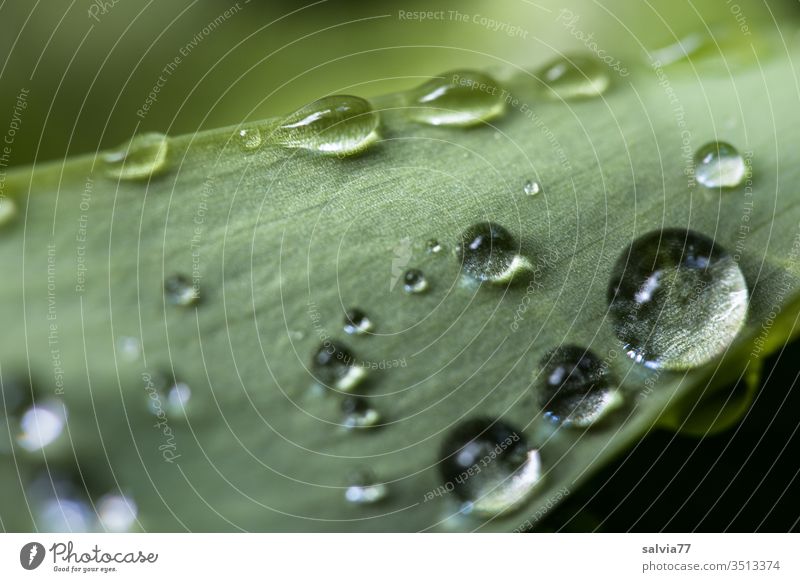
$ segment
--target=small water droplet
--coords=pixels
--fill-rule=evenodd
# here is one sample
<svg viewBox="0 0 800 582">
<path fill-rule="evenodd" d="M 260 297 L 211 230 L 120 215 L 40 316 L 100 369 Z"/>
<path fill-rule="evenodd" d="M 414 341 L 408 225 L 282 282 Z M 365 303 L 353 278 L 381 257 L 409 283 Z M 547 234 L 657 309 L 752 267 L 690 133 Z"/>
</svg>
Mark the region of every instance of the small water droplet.
<svg viewBox="0 0 800 582">
<path fill-rule="evenodd" d="M 476 418 L 459 423 L 446 437 L 442 445 L 439 467 L 444 481 L 444 487 L 464 503 L 464 511 L 484 515 L 494 515 L 514 510 L 522 504 L 541 481 L 541 464 L 538 450 L 529 449 L 521 433 L 504 422 L 487 418 Z"/>
<path fill-rule="evenodd" d="M 295 111 L 282 120 L 280 126 L 275 130 L 273 137 L 276 142 L 287 147 L 308 149 L 324 153 L 345 156 L 361 152 L 374 142 L 378 136 L 377 131 L 380 119 L 379 114 L 375 112 L 369 102 L 361 98 L 347 95 L 336 95 L 317 100 Z"/>
<path fill-rule="evenodd" d="M 141 355 L 141 344 L 137 338 L 129 336 L 120 336 L 117 341 L 117 352 L 120 359 L 127 362 L 137 362 Z"/>
<path fill-rule="evenodd" d="M 590 57 L 582 55 L 569 55 L 556 58 L 541 69 L 539 76 L 546 84 L 551 95 L 561 99 L 586 98 L 598 96 L 605 92 L 610 84 L 610 78 L 604 65 Z"/>
<path fill-rule="evenodd" d="M 376 477 L 371 471 L 363 470 L 350 477 L 349 485 L 345 490 L 345 498 L 348 502 L 359 505 L 367 505 L 377 503 L 387 498 L 389 492 L 387 484 L 378 482 Z"/>
<path fill-rule="evenodd" d="M 146 388 L 146 392 L 148 408 L 152 414 L 159 417 L 165 415 L 171 418 L 186 418 L 188 411 L 192 392 L 189 385 L 174 378 L 171 373 L 156 372 L 150 375 L 150 381 Z"/>
<path fill-rule="evenodd" d="M 10 224 L 16 217 L 18 213 L 17 205 L 15 201 L 7 196 L 0 196 L 0 227 Z"/>
<path fill-rule="evenodd" d="M 501 115 L 505 109 L 505 101 L 498 83 L 490 76 L 481 72 L 466 70 L 457 70 L 445 73 L 440 77 L 434 78 L 409 93 L 409 115 L 415 120 L 432 125 L 457 126 L 465 127 L 477 125 Z"/>
<path fill-rule="evenodd" d="M 524 193 L 529 196 L 535 196 L 541 192 L 541 188 L 540 184 L 536 181 L 529 180 L 524 183 L 523 188 Z"/>
<path fill-rule="evenodd" d="M 490 222 L 485 222 L 473 225 L 462 233 L 461 241 L 457 248 L 457 256 L 461 263 L 464 271 L 467 275 L 477 280 L 495 283 L 502 283 L 510 281 L 518 274 L 531 268 L 530 262 L 526 258 L 519 254 L 519 246 L 512 235 L 500 225 Z"/>
<path fill-rule="evenodd" d="M 363 381 L 366 376 L 366 369 L 360 365 L 356 365 L 355 358 L 349 348 L 342 344 L 326 341 L 318 349 L 313 356 L 311 370 L 317 381 L 329 388 L 345 392 L 350 391 Z"/>
<path fill-rule="evenodd" d="M 347 311 L 345 315 L 344 326 L 344 331 L 351 335 L 360 335 L 369 332 L 373 327 L 373 323 L 363 311 L 357 308 L 354 308 Z"/>
<path fill-rule="evenodd" d="M 97 516 L 100 525 L 106 532 L 120 533 L 129 532 L 132 527 L 135 523 L 138 515 L 138 507 L 132 498 L 123 495 L 115 494 L 109 494 L 100 498 L 96 504 Z"/>
<path fill-rule="evenodd" d="M 257 128 L 247 128 L 241 129 L 237 132 L 237 139 L 242 149 L 246 151 L 253 151 L 259 148 L 262 144 L 262 136 L 261 131 Z"/>
<path fill-rule="evenodd" d="M 441 252 L 443 248 L 441 244 L 438 240 L 434 239 L 429 239 L 426 244 L 426 251 L 430 254 L 437 254 Z"/>
<path fill-rule="evenodd" d="M 567 345 L 555 349 L 542 360 L 542 386 L 539 395 L 539 403 L 543 408 L 545 416 L 551 420 L 566 426 L 587 427 L 601 418 L 608 412 L 621 403 L 621 397 L 617 391 L 611 387 L 607 367 L 592 351 L 577 346 Z"/>
<path fill-rule="evenodd" d="M 107 175 L 115 179 L 128 180 L 145 179 L 163 172 L 167 169 L 168 139 L 163 133 L 144 133 L 136 136 L 127 143 L 104 155 L 105 171 Z"/>
<path fill-rule="evenodd" d="M 637 239 L 620 256 L 613 270 L 608 295 L 616 334 L 625 345 L 629 356 L 649 367 L 682 370 L 705 364 L 726 350 L 745 323 L 749 295 L 746 281 L 738 265 L 722 247 L 711 239 L 693 231 L 681 229 L 668 229 L 649 233 Z"/>
<path fill-rule="evenodd" d="M 747 173 L 747 167 L 744 159 L 732 145 L 724 142 L 715 141 L 709 143 L 698 149 L 695 155 L 696 177 L 699 183 L 709 188 L 732 188 L 741 184 Z"/>
<path fill-rule="evenodd" d="M 63 434 L 67 419 L 67 408 L 58 400 L 47 400 L 40 403 L 34 404 L 24 411 L 20 418 L 19 425 L 21 432 L 17 437 L 17 443 L 26 450 L 31 451 L 41 450 L 55 441 Z"/>
<path fill-rule="evenodd" d="M 342 412 L 345 414 L 343 423 L 346 428 L 362 428 L 375 426 L 381 420 L 380 415 L 375 409 L 371 407 L 367 398 L 356 396 L 348 396 L 342 400 Z"/>
<path fill-rule="evenodd" d="M 407 293 L 414 294 L 423 293 L 428 289 L 429 285 L 427 280 L 422 271 L 413 268 L 408 270 L 404 273 L 403 278 L 404 289 Z"/>
<path fill-rule="evenodd" d="M 196 305 L 200 300 L 200 294 L 199 290 L 187 276 L 180 274 L 175 274 L 166 278 L 164 285 L 165 294 L 169 302 L 175 305 L 184 307 Z"/>
</svg>

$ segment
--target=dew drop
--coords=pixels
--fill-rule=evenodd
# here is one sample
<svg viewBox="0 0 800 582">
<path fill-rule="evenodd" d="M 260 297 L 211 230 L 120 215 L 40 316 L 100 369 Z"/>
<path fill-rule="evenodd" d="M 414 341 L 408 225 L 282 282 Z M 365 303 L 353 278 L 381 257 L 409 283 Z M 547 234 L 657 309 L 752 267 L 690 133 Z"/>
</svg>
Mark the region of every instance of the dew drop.
<svg viewBox="0 0 800 582">
<path fill-rule="evenodd" d="M 543 409 L 545 417 L 564 426 L 588 427 L 622 402 L 619 392 L 611 387 L 607 367 L 592 351 L 576 346 L 568 345 L 559 347 L 548 354 L 541 362 L 543 380 L 538 402 Z"/>
<path fill-rule="evenodd" d="M 587 56 L 581 55 L 569 55 L 556 58 L 540 70 L 539 76 L 546 84 L 551 95 L 561 99 L 586 98 L 598 96 L 605 92 L 610 84 L 610 79 L 607 71 L 603 64 Z"/>
<path fill-rule="evenodd" d="M 262 144 L 262 134 L 258 128 L 246 128 L 238 131 L 236 135 L 241 148 L 246 151 L 253 151 L 258 149 Z"/>
<path fill-rule="evenodd" d="M 441 252 L 443 247 L 437 239 L 431 239 L 426 242 L 426 250 L 428 254 L 437 254 Z"/>
<path fill-rule="evenodd" d="M 142 133 L 114 150 L 104 154 L 105 171 L 108 176 L 116 179 L 127 180 L 145 179 L 163 172 L 167 169 L 168 139 L 163 133 Z"/>
<path fill-rule="evenodd" d="M 710 238 L 690 230 L 668 229 L 649 233 L 637 239 L 620 256 L 613 270 L 608 295 L 616 334 L 625 345 L 628 355 L 649 367 L 676 370 L 685 370 L 708 362 L 725 351 L 745 323 L 748 303 L 748 287 L 739 266 L 727 252 Z"/>
<path fill-rule="evenodd" d="M 425 292 L 429 286 L 428 282 L 422 271 L 418 269 L 408 269 L 403 275 L 404 290 L 408 293 L 413 294 L 417 294 Z"/>
<path fill-rule="evenodd" d="M 150 412 L 155 416 L 161 416 L 166 415 L 171 418 L 186 418 L 188 411 L 192 392 L 189 385 L 176 379 L 169 373 L 156 372 L 150 375 L 150 381 L 146 386 L 147 405 Z"/>
<path fill-rule="evenodd" d="M 345 315 L 344 326 L 344 331 L 351 335 L 361 335 L 366 333 L 373 329 L 373 323 L 363 311 L 357 308 L 354 308 L 347 311 Z"/>
<path fill-rule="evenodd" d="M 490 76 L 481 72 L 465 70 L 457 70 L 448 72 L 425 83 L 416 89 L 409 92 L 409 115 L 417 121 L 436 126 L 473 126 L 500 116 L 506 110 L 502 92 L 497 82 Z"/>
<path fill-rule="evenodd" d="M 541 185 L 535 181 L 529 180 L 524 183 L 523 187 L 523 191 L 526 195 L 531 196 L 535 196 L 541 192 Z"/>
<path fill-rule="evenodd" d="M 741 184 L 746 175 L 747 171 L 745 160 L 733 146 L 725 142 L 713 141 L 698 149 L 695 155 L 696 177 L 699 183 L 709 188 L 732 188 Z"/>
<path fill-rule="evenodd" d="M 37 451 L 46 447 L 55 441 L 63 434 L 67 420 L 67 408 L 58 400 L 47 400 L 33 405 L 22 413 L 19 423 L 20 433 L 17 437 L 17 443 L 24 449 L 28 451 Z"/>
<path fill-rule="evenodd" d="M 446 437 L 442 445 L 439 464 L 445 490 L 450 491 L 465 504 L 465 511 L 481 515 L 496 515 L 514 510 L 522 504 L 541 481 L 541 464 L 538 450 L 529 449 L 521 433 L 506 423 L 488 418 L 476 418 L 459 423 Z"/>
<path fill-rule="evenodd" d="M 311 369 L 316 380 L 326 387 L 341 391 L 347 392 L 353 389 L 366 378 L 366 368 L 355 364 L 355 358 L 349 348 L 340 343 L 326 341 L 318 349 L 313 356 Z"/>
<path fill-rule="evenodd" d="M 200 299 L 200 295 L 199 288 L 195 286 L 189 278 L 181 274 L 176 274 L 170 276 L 165 279 L 164 288 L 167 300 L 174 305 L 185 307 L 196 305 Z"/>
<path fill-rule="evenodd" d="M 286 147 L 307 149 L 323 153 L 344 156 L 362 152 L 378 138 L 379 113 L 375 112 L 369 102 L 361 98 L 347 95 L 336 95 L 317 100 L 295 111 L 283 119 L 273 135 L 276 142 Z"/>
<path fill-rule="evenodd" d="M 462 233 L 460 244 L 457 247 L 457 256 L 466 274 L 474 279 L 495 283 L 503 283 L 511 281 L 517 274 L 531 268 L 530 262 L 526 258 L 519 254 L 519 246 L 512 235 L 503 227 L 490 221 L 473 225 Z"/>
<path fill-rule="evenodd" d="M 15 201 L 7 196 L 0 195 L 0 227 L 10 224 L 16 217 L 18 213 L 17 205 Z"/>
<path fill-rule="evenodd" d="M 372 472 L 364 470 L 357 473 L 350 478 L 350 482 L 348 486 L 345 490 L 345 498 L 348 502 L 359 505 L 367 505 L 377 503 L 387 498 L 389 492 L 387 484 L 379 482 Z"/>
<path fill-rule="evenodd" d="M 380 415 L 375 409 L 370 406 L 367 398 L 355 396 L 348 396 L 342 402 L 342 411 L 344 414 L 344 421 L 343 423 L 346 428 L 363 428 L 375 426 L 381 420 Z"/>
<path fill-rule="evenodd" d="M 135 523 L 138 515 L 138 507 L 132 498 L 123 495 L 115 494 L 109 494 L 100 498 L 96 504 L 97 517 L 100 525 L 106 532 L 119 533 L 129 532 L 132 527 Z"/>
</svg>

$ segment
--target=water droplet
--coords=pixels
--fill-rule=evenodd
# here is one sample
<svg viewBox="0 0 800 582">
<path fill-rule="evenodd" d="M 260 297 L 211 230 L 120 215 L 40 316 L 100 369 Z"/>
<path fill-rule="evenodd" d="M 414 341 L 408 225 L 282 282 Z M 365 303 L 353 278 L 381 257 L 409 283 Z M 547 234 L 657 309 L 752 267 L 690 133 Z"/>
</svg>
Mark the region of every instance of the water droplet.
<svg viewBox="0 0 800 582">
<path fill-rule="evenodd" d="M 713 141 L 698 149 L 695 155 L 696 177 L 699 183 L 709 188 L 731 188 L 740 185 L 747 173 L 747 167 L 744 159 L 732 145 L 723 142 Z"/>
<path fill-rule="evenodd" d="M 432 125 L 457 126 L 467 127 L 477 125 L 501 115 L 505 109 L 505 102 L 502 91 L 497 83 L 491 76 L 477 71 L 458 70 L 448 72 L 439 77 L 432 79 L 409 93 L 409 115 L 415 120 Z"/>
<path fill-rule="evenodd" d="M 403 276 L 404 289 L 407 293 L 416 294 L 425 292 L 429 287 L 428 282 L 422 271 L 418 269 L 408 269 Z"/>
<path fill-rule="evenodd" d="M 435 239 L 429 239 L 426 244 L 426 249 L 429 254 L 438 254 L 443 248 L 439 241 Z"/>
<path fill-rule="evenodd" d="M 527 180 L 523 186 L 523 190 L 526 195 L 531 196 L 535 196 L 541 192 L 541 187 L 539 183 L 535 181 Z"/>
<path fill-rule="evenodd" d="M 512 235 L 504 228 L 497 224 L 489 222 L 476 224 L 464 231 L 457 249 L 457 255 L 466 274 L 475 279 L 495 283 L 502 283 L 510 281 L 519 273 L 531 268 L 530 262 L 524 257 L 519 254 L 519 246 Z"/>
<path fill-rule="evenodd" d="M 546 84 L 551 95 L 559 99 L 586 98 L 602 95 L 610 85 L 610 80 L 607 70 L 602 63 L 584 55 L 568 55 L 557 58 L 549 63 L 540 71 L 539 76 Z"/>
<path fill-rule="evenodd" d="M 26 489 L 30 495 L 36 529 L 43 532 L 64 533 L 82 533 L 89 532 L 94 521 L 94 514 L 89 504 L 82 481 L 78 476 L 71 478 L 57 472 L 48 471 L 38 475 Z"/>
<path fill-rule="evenodd" d="M 129 532 L 132 527 L 135 523 L 138 515 L 138 508 L 135 502 L 129 497 L 117 494 L 109 494 L 104 496 L 97 502 L 96 507 L 98 520 L 101 527 L 108 532 L 120 533 Z"/>
<path fill-rule="evenodd" d="M 337 95 L 320 99 L 305 106 L 288 115 L 274 132 L 273 136 L 276 142 L 287 147 L 308 149 L 324 153 L 344 156 L 361 152 L 376 140 L 378 136 L 379 114 L 373 110 L 369 102 L 361 98 L 347 95 Z"/>
<path fill-rule="evenodd" d="M 160 417 L 165 415 L 171 418 L 185 418 L 188 411 L 192 392 L 189 385 L 174 378 L 171 373 L 163 373 L 157 372 L 150 375 L 150 380 L 146 387 L 147 404 L 150 411 L 153 415 Z"/>
<path fill-rule="evenodd" d="M 20 419 L 19 424 L 21 432 L 17 437 L 17 443 L 26 450 L 31 451 L 41 450 L 55 441 L 62 435 L 67 422 L 67 409 L 60 401 L 48 400 L 33 405 L 23 412 Z"/>
<path fill-rule="evenodd" d="M 106 174 L 112 178 L 126 180 L 145 179 L 163 172 L 167 169 L 168 139 L 163 133 L 144 133 L 136 136 L 131 140 L 112 151 L 104 154 L 103 158 Z"/>
<path fill-rule="evenodd" d="M 576 346 L 567 345 L 559 347 L 548 354 L 541 362 L 543 380 L 539 398 L 545 416 L 553 421 L 567 426 L 588 427 L 622 402 L 619 392 L 611 387 L 607 367 L 592 351 Z"/>
<path fill-rule="evenodd" d="M 199 302 L 200 298 L 199 288 L 195 286 L 189 278 L 181 274 L 170 275 L 165 281 L 164 286 L 166 296 L 169 302 L 175 305 L 186 307 L 195 305 Z"/>
<path fill-rule="evenodd" d="M 262 134 L 258 128 L 245 128 L 247 129 L 242 129 L 237 132 L 237 139 L 242 149 L 246 151 L 252 151 L 258 149 L 262 144 Z"/>
<path fill-rule="evenodd" d="M 366 314 L 361 310 L 357 308 L 354 308 L 347 311 L 345 315 L 344 328 L 345 332 L 351 335 L 356 335 L 365 334 L 373 328 L 372 322 Z"/>
<path fill-rule="evenodd" d="M 329 388 L 346 392 L 351 390 L 363 381 L 366 376 L 366 369 L 355 363 L 355 359 L 349 348 L 342 344 L 326 341 L 318 349 L 312 358 L 312 372 L 318 382 Z"/>
<path fill-rule="evenodd" d="M 494 515 L 514 510 L 522 504 L 541 481 L 541 464 L 538 450 L 529 449 L 522 434 L 506 423 L 487 418 L 476 418 L 459 423 L 446 437 L 442 446 L 439 466 L 444 482 L 444 488 L 465 503 L 464 511 L 484 515 Z"/>
<path fill-rule="evenodd" d="M 342 402 L 342 410 L 345 416 L 343 424 L 347 428 L 358 428 L 371 427 L 377 424 L 381 419 L 379 413 L 369 405 L 368 399 L 356 396 L 348 396 Z"/>
<path fill-rule="evenodd" d="M 350 484 L 345 490 L 345 499 L 351 503 L 361 505 L 375 504 L 385 499 L 388 495 L 388 486 L 384 483 L 379 483 L 373 473 L 365 470 L 357 473 L 350 478 Z"/>
<path fill-rule="evenodd" d="M 12 222 L 18 214 L 18 209 L 15 201 L 7 196 L 0 196 L 0 227 L 4 226 Z"/>
<path fill-rule="evenodd" d="M 682 370 L 705 364 L 725 351 L 745 323 L 748 303 L 748 291 L 745 279 L 738 265 L 728 253 L 711 239 L 693 231 L 681 229 L 668 229 L 649 233 L 635 240 L 629 248 L 621 254 L 613 270 L 608 293 L 611 313 L 615 321 L 615 332 L 625 345 L 629 356 L 649 367 Z"/>
<path fill-rule="evenodd" d="M 135 362 L 141 357 L 141 344 L 137 338 L 129 336 L 120 336 L 117 341 L 117 352 L 120 359 L 127 362 Z"/>
</svg>

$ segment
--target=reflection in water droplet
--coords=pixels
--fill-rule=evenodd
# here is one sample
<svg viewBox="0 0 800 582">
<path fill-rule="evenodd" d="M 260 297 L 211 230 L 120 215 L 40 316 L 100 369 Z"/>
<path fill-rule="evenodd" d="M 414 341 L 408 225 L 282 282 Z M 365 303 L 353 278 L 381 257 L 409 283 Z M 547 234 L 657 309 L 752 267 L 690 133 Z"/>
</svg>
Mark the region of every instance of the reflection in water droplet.
<svg viewBox="0 0 800 582">
<path fill-rule="evenodd" d="M 519 254 L 519 246 L 512 235 L 503 227 L 494 223 L 486 222 L 474 225 L 462 233 L 460 244 L 457 247 L 457 254 L 465 274 L 477 280 L 495 283 L 504 283 L 510 281 L 521 272 L 532 269 L 530 263 L 526 258 Z"/>
<path fill-rule="evenodd" d="M 524 193 L 529 196 L 533 196 L 539 194 L 541 191 L 541 187 L 539 183 L 535 181 L 527 180 L 524 185 L 523 188 Z"/>
<path fill-rule="evenodd" d="M 120 146 L 111 152 L 104 154 L 103 158 L 106 174 L 112 178 L 126 180 L 145 179 L 163 172 L 167 169 L 168 137 L 159 133 L 144 133 L 136 136 L 129 142 Z"/>
<path fill-rule="evenodd" d="M 459 70 L 447 72 L 440 77 L 432 79 L 409 93 L 409 115 L 415 120 L 432 125 L 459 126 L 473 126 L 497 117 L 504 112 L 505 102 L 502 91 L 497 82 L 489 75 L 475 71 Z"/>
<path fill-rule="evenodd" d="M 242 129 L 237 132 L 236 136 L 241 148 L 246 151 L 252 151 L 258 149 L 262 144 L 262 136 L 260 130 L 257 128 L 245 128 L 247 129 Z"/>
<path fill-rule="evenodd" d="M 373 323 L 366 314 L 361 310 L 357 308 L 354 308 L 347 311 L 345 315 L 344 330 L 347 334 L 356 335 L 364 334 L 373 329 Z"/>
<path fill-rule="evenodd" d="M 344 414 L 344 419 L 343 423 L 346 428 L 362 428 L 375 426 L 381 420 L 380 415 L 375 409 L 370 406 L 367 398 L 355 396 L 348 396 L 342 402 L 342 410 Z"/>
<path fill-rule="evenodd" d="M 598 96 L 605 92 L 610 84 L 610 78 L 604 65 L 590 57 L 582 55 L 567 55 L 555 59 L 540 70 L 539 76 L 546 84 L 551 95 L 561 99 L 586 98 Z"/>
<path fill-rule="evenodd" d="M 17 215 L 18 211 L 16 202 L 11 198 L 4 195 L 0 195 L 0 228 L 12 222 Z"/>
<path fill-rule="evenodd" d="M 39 450 L 53 443 L 63 433 L 67 419 L 67 411 L 65 407 L 60 401 L 48 400 L 43 402 L 32 405 L 22 415 L 19 422 L 21 432 L 17 437 L 17 443 L 23 448 L 29 451 Z"/>
<path fill-rule="evenodd" d="M 429 239 L 426 244 L 426 249 L 429 254 L 437 254 L 442 251 L 442 246 L 438 240 L 434 239 Z"/>
<path fill-rule="evenodd" d="M 374 474 L 369 471 L 361 471 L 351 477 L 350 484 L 345 491 L 345 499 L 352 504 L 365 505 L 377 503 L 387 498 L 389 492 L 387 484 L 378 482 Z"/>
<path fill-rule="evenodd" d="M 184 307 L 196 305 L 200 299 L 200 295 L 199 288 L 195 286 L 189 278 L 181 274 L 177 274 L 167 277 L 164 283 L 164 288 L 166 296 L 169 302 L 175 305 Z"/>
<path fill-rule="evenodd" d="M 544 415 L 551 420 L 566 426 L 587 427 L 601 418 L 608 412 L 622 402 L 618 392 L 610 386 L 607 367 L 594 353 L 589 350 L 576 346 L 567 345 L 559 347 L 548 354 L 542 361 L 542 384 L 539 396 L 539 402 L 544 411 Z"/>
<path fill-rule="evenodd" d="M 620 256 L 613 270 L 608 293 L 611 313 L 615 321 L 615 332 L 625 345 L 629 356 L 649 367 L 682 370 L 705 364 L 725 351 L 745 323 L 748 304 L 748 291 L 745 279 L 738 265 L 729 254 L 711 239 L 693 231 L 680 229 L 650 232 L 636 240 Z"/>
<path fill-rule="evenodd" d="M 408 269 L 403 276 L 404 289 L 407 293 L 416 294 L 425 292 L 429 287 L 427 279 L 419 269 Z"/>
<path fill-rule="evenodd" d="M 104 496 L 97 502 L 96 507 L 98 520 L 100 525 L 105 531 L 118 533 L 123 532 L 129 532 L 135 523 L 138 515 L 138 508 L 135 502 L 129 497 L 117 494 L 109 494 Z"/>
<path fill-rule="evenodd" d="M 369 102 L 361 98 L 347 95 L 336 95 L 317 100 L 295 111 L 283 119 L 273 134 L 275 142 L 287 147 L 308 149 L 324 153 L 344 156 L 361 152 L 378 138 L 377 130 L 380 119 L 379 114 L 373 110 Z"/>
<path fill-rule="evenodd" d="M 714 141 L 709 143 L 698 149 L 695 155 L 696 177 L 699 183 L 709 188 L 731 188 L 740 185 L 745 177 L 747 172 L 745 160 L 733 146 L 727 143 Z"/>
<path fill-rule="evenodd" d="M 439 467 L 444 481 L 444 487 L 465 503 L 464 511 L 487 516 L 508 512 L 518 508 L 528 497 L 541 481 L 541 464 L 538 450 L 529 449 L 521 433 L 506 423 L 488 418 L 476 418 L 459 423 L 446 437 L 442 444 Z"/>
<path fill-rule="evenodd" d="M 355 364 L 355 358 L 348 347 L 342 344 L 326 341 L 318 349 L 312 359 L 311 370 L 317 381 L 329 388 L 346 392 L 352 390 L 366 378 L 366 368 Z"/>
</svg>

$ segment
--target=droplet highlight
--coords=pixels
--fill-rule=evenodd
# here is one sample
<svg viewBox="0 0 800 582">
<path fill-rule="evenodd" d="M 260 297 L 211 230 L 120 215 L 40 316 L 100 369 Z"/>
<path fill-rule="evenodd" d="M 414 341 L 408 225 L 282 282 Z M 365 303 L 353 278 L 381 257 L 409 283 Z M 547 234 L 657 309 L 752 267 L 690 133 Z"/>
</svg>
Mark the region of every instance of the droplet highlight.
<svg viewBox="0 0 800 582">
<path fill-rule="evenodd" d="M 165 295 L 167 299 L 171 304 L 183 307 L 188 307 L 198 304 L 201 298 L 199 288 L 194 285 L 193 281 L 184 275 L 180 274 L 174 274 L 165 279 L 164 286 Z"/>
<path fill-rule="evenodd" d="M 102 159 L 105 165 L 105 174 L 112 178 L 123 180 L 129 180 L 146 179 L 164 172 L 167 168 L 168 146 L 168 139 L 166 135 L 155 132 L 139 134 L 130 141 L 103 155 Z"/>
<path fill-rule="evenodd" d="M 504 227 L 492 222 L 485 222 L 473 225 L 462 233 L 461 239 L 457 247 L 457 257 L 461 263 L 464 273 L 473 279 L 493 283 L 505 283 L 511 281 L 520 273 L 531 269 L 530 261 L 519 253 L 519 245 L 515 239 Z"/>
<path fill-rule="evenodd" d="M 492 77 L 484 73 L 467 70 L 458 70 L 445 73 L 439 77 L 434 78 L 409 93 L 408 105 L 410 117 L 417 121 L 436 126 L 456 126 L 465 127 L 478 125 L 502 115 L 505 109 L 505 102 L 502 89 Z"/>
<path fill-rule="evenodd" d="M 746 280 L 737 263 L 721 246 L 711 239 L 694 231 L 681 229 L 668 229 L 649 233 L 637 239 L 620 256 L 612 272 L 608 295 L 615 331 L 631 358 L 650 367 L 672 370 L 685 370 L 707 363 L 724 352 L 733 341 L 745 323 L 749 296 Z"/>
<path fill-rule="evenodd" d="M 540 193 L 542 189 L 540 184 L 536 181 L 529 180 L 524 183 L 523 187 L 523 191 L 525 195 L 530 196 L 534 196 Z"/>
<path fill-rule="evenodd" d="M 371 471 L 365 470 L 357 473 L 351 476 L 349 485 L 345 490 L 345 499 L 352 504 L 361 505 L 368 505 L 375 504 L 382 501 L 388 497 L 389 490 L 387 484 L 379 482 L 375 475 Z"/>
<path fill-rule="evenodd" d="M 733 146 L 725 142 L 713 141 L 698 149 L 695 155 L 695 174 L 698 182 L 708 188 L 733 188 L 741 184 L 747 173 L 747 166 L 744 159 Z"/>
<path fill-rule="evenodd" d="M 311 370 L 317 381 L 324 386 L 337 390 L 347 392 L 352 390 L 366 378 L 366 368 L 356 364 L 356 360 L 349 348 L 343 344 L 326 341 L 320 346 L 312 357 Z"/>
<path fill-rule="evenodd" d="M 366 313 L 356 307 L 346 311 L 344 323 L 344 331 L 351 335 L 361 335 L 365 334 L 373 329 L 373 323 Z"/>
<path fill-rule="evenodd" d="M 553 98 L 564 99 L 589 98 L 598 96 L 604 93 L 610 85 L 610 78 L 604 64 L 584 55 L 565 55 L 557 58 L 541 69 L 538 75 L 546 85 L 549 93 Z"/>
<path fill-rule="evenodd" d="M 429 287 L 428 282 L 423 272 L 418 269 L 408 269 L 403 275 L 404 290 L 410 294 L 417 294 L 425 292 Z"/>
<path fill-rule="evenodd" d="M 369 403 L 367 398 L 356 396 L 349 396 L 343 399 L 341 407 L 344 417 L 343 424 L 347 429 L 372 427 L 379 423 L 381 419 L 380 415 Z"/>
<path fill-rule="evenodd" d="M 67 409 L 60 401 L 52 400 L 48 400 L 32 405 L 22 413 L 19 422 L 20 433 L 16 439 L 19 446 L 30 452 L 41 450 L 55 442 L 63 433 L 67 422 Z"/>
</svg>

